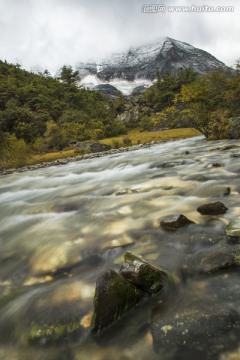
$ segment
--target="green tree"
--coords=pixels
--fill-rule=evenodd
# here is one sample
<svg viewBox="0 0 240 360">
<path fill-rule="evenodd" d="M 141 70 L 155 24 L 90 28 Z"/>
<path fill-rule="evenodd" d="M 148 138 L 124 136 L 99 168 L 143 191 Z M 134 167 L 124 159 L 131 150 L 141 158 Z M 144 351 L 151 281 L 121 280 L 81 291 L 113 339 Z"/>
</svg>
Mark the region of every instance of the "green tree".
<svg viewBox="0 0 240 360">
<path fill-rule="evenodd" d="M 74 84 L 81 79 L 80 78 L 79 71 L 74 71 L 72 67 L 70 66 L 66 66 L 64 65 L 60 70 L 60 74 L 59 78 L 63 83 L 68 85 L 73 84 Z"/>
</svg>

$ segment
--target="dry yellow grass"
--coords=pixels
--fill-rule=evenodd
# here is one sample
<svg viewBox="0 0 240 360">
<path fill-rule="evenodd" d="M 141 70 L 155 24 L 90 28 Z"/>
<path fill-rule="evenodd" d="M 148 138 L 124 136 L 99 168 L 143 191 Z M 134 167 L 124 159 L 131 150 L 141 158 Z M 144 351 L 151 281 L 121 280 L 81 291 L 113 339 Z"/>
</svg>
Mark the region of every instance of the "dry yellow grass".
<svg viewBox="0 0 240 360">
<path fill-rule="evenodd" d="M 132 145 L 135 145 L 140 143 L 144 144 L 145 143 L 149 143 L 153 141 L 165 141 L 185 138 L 197 136 L 201 135 L 196 129 L 188 128 L 182 128 L 180 129 L 174 129 L 164 130 L 153 132 L 146 131 L 142 132 L 138 130 L 134 129 L 135 130 L 130 130 L 127 135 L 123 136 L 123 135 L 117 137 L 107 138 L 99 141 L 111 145 L 115 141 L 123 142 L 121 141 L 126 137 L 127 137 L 132 140 Z"/>
<path fill-rule="evenodd" d="M 51 152 L 42 154 L 34 155 L 30 158 L 28 159 L 27 164 L 30 165 L 36 164 L 44 162 L 48 162 L 53 161 L 59 159 L 63 159 L 69 157 L 73 157 L 79 154 L 74 153 L 74 151 L 72 148 L 71 150 L 67 150 L 61 151 Z"/>
<path fill-rule="evenodd" d="M 174 129 L 151 132 L 146 131 L 142 132 L 138 130 L 134 129 L 129 131 L 127 135 L 123 136 L 123 135 L 116 137 L 108 138 L 100 140 L 100 142 L 111 145 L 112 146 L 114 141 L 118 141 L 122 144 L 123 139 L 126 137 L 130 138 L 132 142 L 132 145 L 148 143 L 155 141 L 165 141 L 184 138 L 192 137 L 200 135 L 200 134 L 197 130 L 189 128 L 184 129 Z M 71 150 L 58 151 L 54 152 L 44 153 L 46 154 L 35 155 L 28 159 L 27 165 L 31 165 L 44 162 L 48 162 L 69 157 L 73 157 L 77 155 L 72 148 Z"/>
</svg>

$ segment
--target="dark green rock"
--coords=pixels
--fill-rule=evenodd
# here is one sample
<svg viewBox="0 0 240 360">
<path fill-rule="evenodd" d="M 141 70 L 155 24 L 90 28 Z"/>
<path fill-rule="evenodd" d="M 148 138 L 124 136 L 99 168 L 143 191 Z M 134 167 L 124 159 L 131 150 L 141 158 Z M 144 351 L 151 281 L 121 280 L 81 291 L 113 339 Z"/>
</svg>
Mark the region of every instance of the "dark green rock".
<svg viewBox="0 0 240 360">
<path fill-rule="evenodd" d="M 168 287 L 170 283 L 173 283 L 173 277 L 165 271 L 161 269 L 155 267 L 151 265 L 146 261 L 130 252 L 126 252 L 124 258 L 126 263 L 120 270 L 121 275 L 125 277 L 128 281 L 134 284 L 140 288 L 144 291 L 148 293 L 153 294 L 158 292 L 164 288 Z"/>
<path fill-rule="evenodd" d="M 193 224 L 195 223 L 183 215 L 181 213 L 180 215 L 173 216 L 166 219 L 160 221 L 160 223 L 161 227 L 167 230 L 176 230 L 186 225 Z"/>
<path fill-rule="evenodd" d="M 218 202 L 204 204 L 198 207 L 197 210 L 197 211 L 203 215 L 218 215 L 226 213 L 226 212 L 228 209 L 224 204 L 219 201 L 216 201 Z"/>
<path fill-rule="evenodd" d="M 99 332 L 117 320 L 125 313 L 126 313 L 136 305 L 141 299 L 143 295 L 142 291 L 138 288 L 130 283 L 123 277 L 114 271 L 110 269 L 102 274 L 97 280 L 94 301 L 94 312 L 91 327 L 93 333 Z"/>
</svg>

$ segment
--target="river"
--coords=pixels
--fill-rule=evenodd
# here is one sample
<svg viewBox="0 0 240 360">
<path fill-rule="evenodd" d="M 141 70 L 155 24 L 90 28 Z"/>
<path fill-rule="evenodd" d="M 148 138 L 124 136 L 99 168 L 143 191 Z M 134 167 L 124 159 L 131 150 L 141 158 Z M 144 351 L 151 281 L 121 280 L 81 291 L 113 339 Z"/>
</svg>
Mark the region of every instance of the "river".
<svg viewBox="0 0 240 360">
<path fill-rule="evenodd" d="M 81 320 L 84 327 L 88 328 L 93 301 L 96 279 L 104 270 L 110 268 L 117 271 L 123 262 L 123 255 L 128 249 L 155 265 L 179 275 L 186 256 L 214 247 L 226 246 L 225 229 L 229 221 L 240 217 L 240 156 L 240 145 L 237 140 L 208 142 L 202 137 L 193 138 L 159 144 L 133 151 L 20 173 L 0 177 L 0 359 L 5 360 L 50 360 L 115 359 L 119 360 L 136 359 L 168 359 L 167 355 L 160 355 L 151 328 L 151 304 L 146 304 L 136 309 L 106 333 L 103 340 L 85 336 L 83 340 L 64 340 L 56 345 L 46 346 L 42 344 L 35 346 L 28 343 L 28 336 L 33 324 L 39 324 Z M 177 306 L 183 308 L 191 297 L 200 298 L 203 309 L 214 297 L 214 302 L 240 313 L 239 297 L 240 293 L 239 273 L 233 269 L 230 274 L 223 272 L 217 276 L 183 277 L 178 290 L 170 299 L 164 315 L 169 321 Z M 159 220 L 166 216 L 183 214 L 196 223 L 174 232 L 168 232 L 161 228 Z M 196 210 L 198 206 L 211 201 L 222 201 L 229 210 L 224 214 L 215 216 L 203 216 Z M 230 345 L 226 342 L 218 359 L 224 360 L 228 351 L 236 351 L 238 343 Z M 229 281 L 223 286 L 218 286 L 227 277 Z M 185 359 L 191 358 L 190 352 L 185 352 Z M 170 355 L 169 359 L 178 358 Z"/>
</svg>

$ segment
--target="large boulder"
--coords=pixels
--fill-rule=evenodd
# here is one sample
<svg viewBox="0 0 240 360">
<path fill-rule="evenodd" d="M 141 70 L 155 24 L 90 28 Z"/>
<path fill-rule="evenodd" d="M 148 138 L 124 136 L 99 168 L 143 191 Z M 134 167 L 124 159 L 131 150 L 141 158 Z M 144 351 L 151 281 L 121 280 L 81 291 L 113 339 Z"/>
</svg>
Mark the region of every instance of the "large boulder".
<svg viewBox="0 0 240 360">
<path fill-rule="evenodd" d="M 240 117 L 236 117 L 234 118 L 230 118 L 228 121 L 229 128 L 228 133 L 228 138 L 231 139 L 239 139 L 240 137 Z"/>
<path fill-rule="evenodd" d="M 124 258 L 126 263 L 120 270 L 121 275 L 127 279 L 131 283 L 137 286 L 144 291 L 148 293 L 153 294 L 158 292 L 164 288 L 169 287 L 169 284 L 173 279 L 167 272 L 161 269 L 157 268 L 150 264 L 146 261 L 130 252 L 126 252 Z"/>
<path fill-rule="evenodd" d="M 136 306 L 143 297 L 147 298 L 151 295 L 159 292 L 162 299 L 169 294 L 170 290 L 174 289 L 179 280 L 178 278 L 171 274 L 150 264 L 146 261 L 130 252 L 126 252 L 124 258 L 126 263 L 120 268 L 120 274 L 110 269 L 106 270 L 97 280 L 96 285 L 94 301 L 94 311 L 91 326 L 91 330 L 93 334 L 99 333 L 120 318 L 126 313 Z"/>
<path fill-rule="evenodd" d="M 97 280 L 94 301 L 94 312 L 91 325 L 92 331 L 94 334 L 99 332 L 120 318 L 123 314 L 127 312 L 135 306 L 141 299 L 143 295 L 142 291 L 134 285 L 128 282 L 125 278 L 114 271 L 110 269 L 102 274 Z"/>
</svg>

